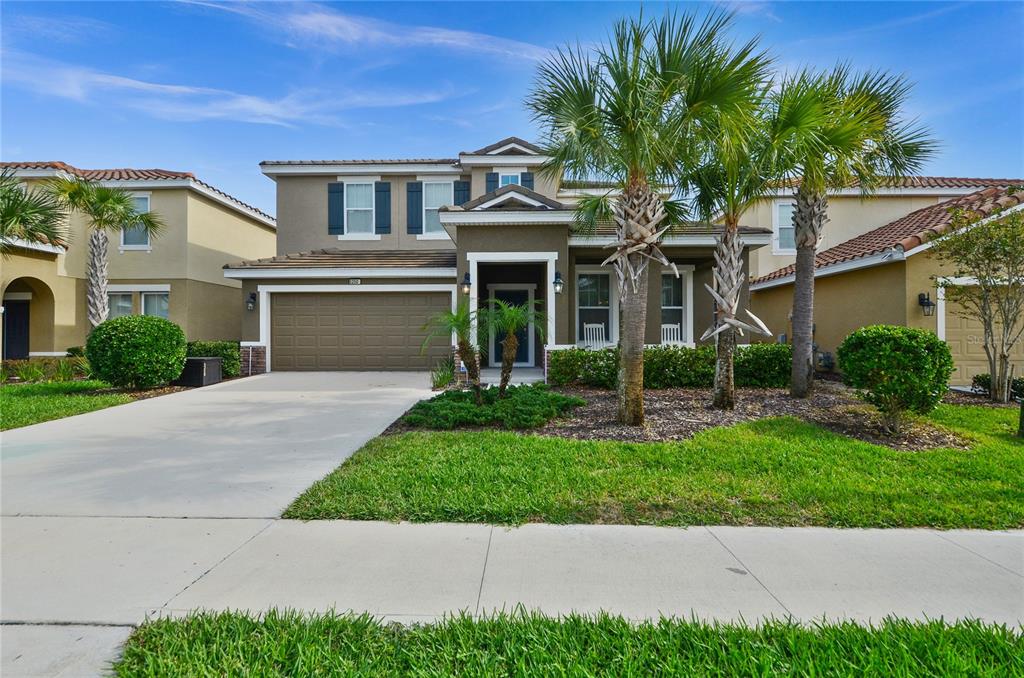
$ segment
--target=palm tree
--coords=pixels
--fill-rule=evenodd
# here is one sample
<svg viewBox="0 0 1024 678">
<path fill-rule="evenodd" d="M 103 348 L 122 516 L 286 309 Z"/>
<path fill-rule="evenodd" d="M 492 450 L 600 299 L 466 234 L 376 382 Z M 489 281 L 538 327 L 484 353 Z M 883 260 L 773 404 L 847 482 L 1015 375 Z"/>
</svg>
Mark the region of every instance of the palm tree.
<svg viewBox="0 0 1024 678">
<path fill-rule="evenodd" d="M 36 188 L 26 188 L 10 169 L 5 169 L 0 175 L 0 253 L 6 254 L 11 246 L 20 241 L 60 245 L 66 242 L 66 224 L 67 212 L 65 208 L 52 192 Z"/>
<path fill-rule="evenodd" d="M 818 124 L 809 133 L 794 135 L 789 146 L 791 172 L 790 177 L 796 185 L 793 219 L 797 252 L 792 317 L 793 353 L 791 396 L 806 397 L 811 393 L 814 373 L 813 354 L 813 310 L 815 254 L 828 218 L 827 191 L 857 184 L 866 196 L 881 184 L 916 173 L 937 149 L 929 131 L 913 121 L 904 120 L 902 111 L 911 87 L 904 78 L 881 72 L 870 72 L 855 76 L 845 65 L 829 73 L 817 75 L 802 72 L 793 80 L 792 87 L 815 92 L 818 99 Z"/>
<path fill-rule="evenodd" d="M 534 325 L 542 340 L 544 336 L 543 328 L 546 323 L 546 313 L 536 310 L 537 301 L 516 305 L 495 298 L 492 307 L 481 310 L 480 317 L 481 327 L 498 336 L 503 335 L 502 343 L 502 359 L 499 390 L 499 399 L 505 396 L 519 344 L 517 333 Z"/>
<path fill-rule="evenodd" d="M 105 186 L 77 178 L 56 178 L 50 183 L 49 189 L 68 208 L 82 212 L 87 218 L 90 231 L 87 264 L 87 315 L 91 326 L 95 327 L 106 320 L 109 312 L 107 289 L 108 281 L 108 232 L 119 232 L 128 229 L 141 229 L 152 235 L 158 233 L 164 226 L 161 216 L 151 211 L 140 212 L 136 209 L 133 196 L 124 189 Z"/>
<path fill-rule="evenodd" d="M 464 297 L 458 304 L 455 310 L 447 310 L 436 314 L 430 318 L 424 328 L 428 332 L 421 349 L 424 353 L 432 339 L 442 337 L 450 341 L 453 334 L 456 339 L 456 353 L 466 369 L 468 380 L 474 392 L 477 404 L 482 404 L 482 393 L 480 379 L 479 354 L 480 350 L 471 343 L 471 331 L 476 319 L 475 314 L 470 311 L 468 302 Z"/>
<path fill-rule="evenodd" d="M 576 218 L 580 228 L 589 228 L 601 217 L 612 217 L 616 227 L 615 251 L 603 262 L 614 266 L 620 294 L 620 360 L 618 380 L 619 421 L 631 425 L 643 424 L 643 351 L 650 261 L 674 268 L 660 250 L 661 238 L 680 214 L 679 203 L 663 195 L 663 187 L 673 180 L 680 163 L 694 165 L 711 138 L 709 124 L 720 118 L 747 114 L 752 94 L 760 88 L 767 60 L 752 41 L 736 49 L 723 36 L 733 21 L 731 15 L 714 12 L 698 22 L 693 15 L 667 16 L 656 23 L 637 18 L 618 21 L 608 44 L 598 47 L 591 58 L 580 47 L 561 49 L 541 65 L 527 105 L 543 130 L 548 161 L 540 170 L 550 176 L 578 180 L 598 177 L 618 184 L 614 202 L 609 195 L 581 201 Z"/>
</svg>

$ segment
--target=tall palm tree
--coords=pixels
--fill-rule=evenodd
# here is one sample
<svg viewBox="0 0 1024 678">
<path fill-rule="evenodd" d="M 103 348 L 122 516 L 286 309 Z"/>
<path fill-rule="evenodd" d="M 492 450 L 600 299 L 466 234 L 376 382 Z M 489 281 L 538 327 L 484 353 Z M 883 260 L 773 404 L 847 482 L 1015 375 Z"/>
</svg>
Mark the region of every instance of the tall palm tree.
<svg viewBox="0 0 1024 678">
<path fill-rule="evenodd" d="M 791 393 L 794 397 L 806 397 L 811 393 L 814 373 L 813 354 L 813 310 L 815 254 L 828 218 L 827 191 L 857 183 L 863 195 L 868 195 L 880 185 L 916 173 L 937 149 L 927 129 L 904 118 L 903 109 L 910 91 L 910 85 L 904 78 L 882 72 L 852 73 L 848 67 L 840 66 L 828 73 L 815 75 L 805 72 L 795 77 L 791 87 L 815 92 L 818 99 L 818 125 L 807 133 L 794 135 L 789 146 L 791 172 L 790 177 L 796 185 L 793 219 L 797 251 L 792 316 L 793 354 Z"/>
<path fill-rule="evenodd" d="M 454 334 L 456 341 L 456 352 L 466 370 L 469 383 L 474 392 L 477 404 L 482 404 L 482 392 L 480 378 L 479 348 L 470 343 L 472 328 L 476 321 L 476 314 L 470 311 L 468 300 L 462 298 L 454 311 L 448 310 L 440 312 L 431 317 L 423 329 L 428 332 L 421 349 L 424 353 L 432 339 L 442 337 L 449 341 Z"/>
<path fill-rule="evenodd" d="M 53 180 L 48 187 L 66 207 L 83 213 L 87 219 L 90 232 L 87 262 L 87 316 L 91 326 L 95 327 L 106 320 L 109 312 L 107 288 L 108 284 L 108 232 L 120 232 L 127 229 L 141 229 L 152 235 L 157 234 L 164 226 L 162 218 L 153 211 L 140 212 L 136 209 L 133 196 L 124 189 L 105 186 L 77 178 L 58 178 Z"/>
<path fill-rule="evenodd" d="M 505 396 L 519 344 L 517 334 L 533 325 L 543 341 L 547 315 L 536 309 L 537 301 L 515 305 L 495 298 L 492 307 L 484 309 L 479 313 L 481 327 L 497 336 L 502 336 L 502 358 L 499 389 L 499 399 Z"/>
<path fill-rule="evenodd" d="M 676 176 L 679 163 L 697 165 L 703 148 L 711 141 L 710 123 L 723 117 L 748 114 L 752 92 L 759 90 L 767 60 L 752 41 L 736 49 L 724 39 L 732 16 L 714 11 L 699 22 L 693 15 L 669 16 L 654 22 L 635 17 L 617 22 L 609 42 L 597 48 L 591 57 L 578 47 L 562 49 L 543 63 L 526 104 L 541 127 L 549 160 L 540 171 L 572 180 L 600 178 L 616 182 L 616 199 L 607 196 L 581 201 L 576 222 L 585 230 L 602 217 L 611 217 L 617 230 L 613 254 L 603 262 L 614 266 L 620 295 L 620 360 L 618 380 L 619 421 L 631 425 L 643 424 L 643 354 L 650 261 L 675 269 L 660 250 L 661 238 L 680 215 L 679 203 L 663 195 L 663 188 Z"/>
<path fill-rule="evenodd" d="M 44 189 L 24 187 L 12 170 L 6 168 L 0 175 L 0 253 L 6 254 L 12 245 L 19 241 L 42 243 L 56 245 L 65 244 L 67 237 L 66 225 L 67 211 L 64 206 L 53 193 Z"/>
</svg>

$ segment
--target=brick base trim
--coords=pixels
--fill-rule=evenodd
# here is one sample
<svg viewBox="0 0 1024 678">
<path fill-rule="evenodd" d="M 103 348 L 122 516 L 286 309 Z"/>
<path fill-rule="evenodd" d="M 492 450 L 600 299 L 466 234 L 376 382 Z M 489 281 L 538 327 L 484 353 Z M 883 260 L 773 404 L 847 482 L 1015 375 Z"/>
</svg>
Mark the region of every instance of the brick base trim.
<svg viewBox="0 0 1024 678">
<path fill-rule="evenodd" d="M 241 349 L 241 376 L 251 376 L 255 374 L 263 374 L 266 370 L 266 346 L 243 346 Z"/>
</svg>

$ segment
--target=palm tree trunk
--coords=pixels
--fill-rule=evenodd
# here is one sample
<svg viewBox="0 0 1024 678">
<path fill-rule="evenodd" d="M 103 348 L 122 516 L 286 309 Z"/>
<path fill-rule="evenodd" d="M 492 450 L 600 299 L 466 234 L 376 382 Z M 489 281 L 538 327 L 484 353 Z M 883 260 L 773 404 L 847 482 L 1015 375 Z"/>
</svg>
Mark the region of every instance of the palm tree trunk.
<svg viewBox="0 0 1024 678">
<path fill-rule="evenodd" d="M 715 384 L 713 398 L 713 407 L 720 409 L 731 410 L 735 408 L 734 356 L 737 343 L 735 330 L 729 329 L 717 334 L 716 350 L 717 356 L 715 376 Z"/>
<path fill-rule="evenodd" d="M 505 397 L 518 348 L 518 339 L 514 332 L 508 332 L 504 340 L 501 342 L 503 347 L 500 381 L 499 388 L 499 398 Z"/>
<path fill-rule="evenodd" d="M 814 371 L 813 340 L 813 321 L 815 255 L 827 217 L 828 204 L 826 194 L 805 190 L 803 186 L 796 192 L 793 219 L 797 252 L 796 258 L 792 316 L 792 329 L 793 353 L 791 373 L 791 397 L 807 398 L 813 390 Z"/>
<path fill-rule="evenodd" d="M 643 388 L 644 370 L 643 358 L 648 296 L 649 270 L 645 268 L 636 284 L 624 283 L 621 301 L 619 340 L 620 354 L 618 376 L 618 418 L 620 422 L 629 425 L 641 425 L 644 421 L 644 392 Z M 641 255 L 633 254 L 630 258 L 641 259 Z"/>
<path fill-rule="evenodd" d="M 717 252 L 716 284 L 724 304 L 719 304 L 719 312 L 722 317 L 734 318 L 738 300 L 740 281 L 742 274 L 742 249 L 739 242 L 738 225 L 728 218 Z M 735 406 L 734 361 L 736 342 L 736 330 L 730 325 L 716 334 L 716 363 L 713 402 L 714 408 L 732 410 Z"/>
<path fill-rule="evenodd" d="M 108 237 L 106 231 L 100 228 L 93 228 L 89 238 L 87 261 L 87 317 L 91 326 L 95 327 L 106 320 L 109 313 L 108 286 Z"/>
<path fill-rule="evenodd" d="M 480 379 L 479 360 L 476 352 L 468 341 L 460 340 L 457 344 L 458 354 L 466 369 L 468 380 L 474 392 L 477 404 L 482 404 L 482 397 Z"/>
</svg>

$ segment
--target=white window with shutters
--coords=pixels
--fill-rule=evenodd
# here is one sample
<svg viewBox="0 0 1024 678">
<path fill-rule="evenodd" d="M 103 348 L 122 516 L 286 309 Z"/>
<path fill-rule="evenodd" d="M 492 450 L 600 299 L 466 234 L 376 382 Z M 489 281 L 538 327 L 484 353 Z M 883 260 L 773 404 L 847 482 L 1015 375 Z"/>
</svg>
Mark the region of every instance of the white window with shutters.
<svg viewBox="0 0 1024 678">
<path fill-rule="evenodd" d="M 447 236 L 440 222 L 439 211 L 441 207 L 454 205 L 454 182 L 423 182 L 423 235 L 428 236 Z"/>
</svg>

